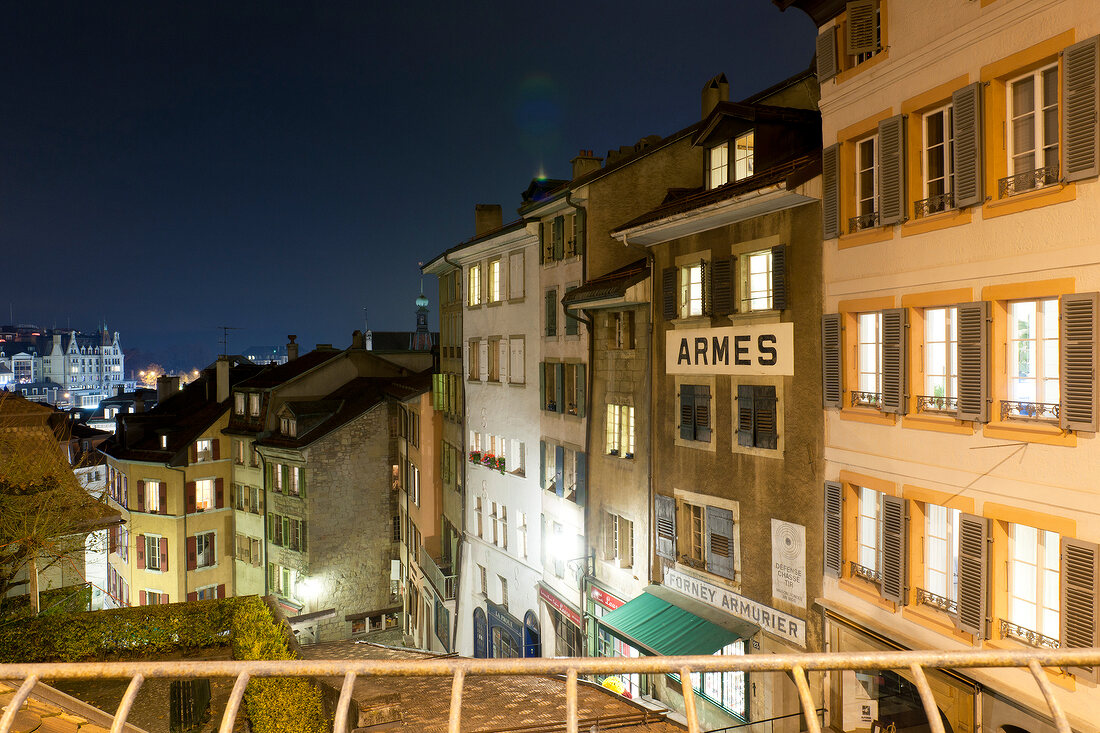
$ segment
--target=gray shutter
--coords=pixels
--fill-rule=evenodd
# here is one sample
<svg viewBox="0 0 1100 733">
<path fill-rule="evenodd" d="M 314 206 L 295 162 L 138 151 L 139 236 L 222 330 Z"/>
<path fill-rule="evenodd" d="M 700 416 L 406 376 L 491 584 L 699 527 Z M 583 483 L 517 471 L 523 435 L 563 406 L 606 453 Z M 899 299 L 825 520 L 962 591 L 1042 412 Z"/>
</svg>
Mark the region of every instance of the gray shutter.
<svg viewBox="0 0 1100 733">
<path fill-rule="evenodd" d="M 907 209 L 905 175 L 905 115 L 895 115 L 880 122 L 878 126 L 879 140 L 879 167 L 878 176 L 880 224 L 884 226 L 903 223 L 906 218 Z"/>
<path fill-rule="evenodd" d="M 673 267 L 668 267 L 663 270 L 662 275 L 662 310 L 665 320 L 671 320 L 675 319 L 677 315 L 676 308 L 676 292 L 677 268 Z"/>
<path fill-rule="evenodd" d="M 754 410 L 754 443 L 757 448 L 777 449 L 777 407 L 776 388 L 771 385 L 756 385 L 754 389 L 754 398 L 753 402 Z"/>
<path fill-rule="evenodd" d="M 906 606 L 908 600 L 908 549 L 907 504 L 905 499 L 895 496 L 884 495 L 882 505 L 882 537 L 881 596 L 886 600 Z"/>
<path fill-rule="evenodd" d="M 984 422 L 989 421 L 989 386 L 988 367 L 990 304 L 986 301 L 961 304 L 957 305 L 957 360 L 958 372 L 957 419 Z"/>
<path fill-rule="evenodd" d="M 551 289 L 546 292 L 546 302 L 545 306 L 546 314 L 546 336 L 555 336 L 557 331 L 557 302 L 556 289 Z"/>
<path fill-rule="evenodd" d="M 771 248 L 772 266 L 771 278 L 772 282 L 772 309 L 781 310 L 788 308 L 787 268 L 786 263 L 787 245 L 777 245 Z"/>
<path fill-rule="evenodd" d="M 816 37 L 816 71 L 819 84 L 834 77 L 837 73 L 836 29 L 833 27 L 826 30 Z"/>
<path fill-rule="evenodd" d="M 822 175 L 823 195 L 822 193 L 823 239 L 830 239 L 837 238 L 840 233 L 839 171 L 839 142 L 825 148 L 822 152 L 822 158 L 823 164 Z"/>
<path fill-rule="evenodd" d="M 555 492 L 559 497 L 564 496 L 564 478 L 565 456 L 565 448 L 558 444 L 555 448 Z"/>
<path fill-rule="evenodd" d="M 547 410 L 546 378 L 546 363 L 544 362 L 539 364 L 539 377 L 540 399 L 540 410 Z"/>
<path fill-rule="evenodd" d="M 878 48 L 876 35 L 876 8 L 877 0 L 850 0 L 847 4 L 846 45 L 845 53 L 852 55 L 875 52 Z"/>
<path fill-rule="evenodd" d="M 882 310 L 882 412 L 906 415 L 908 402 L 907 361 L 907 308 Z"/>
<path fill-rule="evenodd" d="M 545 441 L 540 440 L 539 447 L 539 482 L 540 488 L 544 490 L 547 489 L 546 482 L 546 445 Z"/>
<path fill-rule="evenodd" d="M 735 312 L 734 303 L 734 289 L 733 282 L 735 270 L 733 257 L 727 258 L 718 258 L 714 260 L 712 268 L 712 281 L 713 293 L 712 306 L 713 314 L 717 316 L 728 315 Z"/>
<path fill-rule="evenodd" d="M 822 316 L 822 371 L 823 407 L 828 408 L 842 408 L 841 318 L 840 314 L 827 314 Z"/>
<path fill-rule="evenodd" d="M 754 443 L 754 385 L 738 384 L 737 389 L 737 439 L 738 445 L 752 447 Z"/>
<path fill-rule="evenodd" d="M 670 560 L 675 560 L 675 541 L 676 537 L 675 518 L 675 500 L 671 497 L 655 494 L 656 543 L 656 552 L 658 556 Z"/>
<path fill-rule="evenodd" d="M 564 390 L 565 374 L 565 363 L 558 363 L 554 365 L 556 373 L 556 392 L 555 396 L 557 408 L 557 412 L 565 414 L 566 410 Z"/>
<path fill-rule="evenodd" d="M 991 519 L 964 513 L 959 518 L 959 548 L 957 602 L 958 608 L 957 626 L 961 631 L 975 635 L 979 639 L 987 638 L 989 623 L 989 600 Z"/>
<path fill-rule="evenodd" d="M 696 385 L 695 392 L 694 408 L 695 426 L 695 439 L 701 441 L 710 441 L 711 437 L 710 402 L 710 388 L 706 385 Z"/>
<path fill-rule="evenodd" d="M 842 487 L 840 483 L 826 480 L 824 487 L 824 575 L 836 578 L 841 578 L 842 568 L 842 529 L 843 525 L 842 508 Z"/>
<path fill-rule="evenodd" d="M 539 221 L 538 228 L 539 260 L 540 264 L 545 263 L 546 259 L 545 257 L 546 249 L 545 224 Z"/>
<path fill-rule="evenodd" d="M 553 258 L 556 260 L 560 260 L 564 259 L 564 216 L 558 216 L 553 219 L 552 226 Z"/>
<path fill-rule="evenodd" d="M 1100 36 L 1095 36 L 1066 48 L 1063 55 L 1062 117 L 1063 143 L 1062 177 L 1068 182 L 1097 176 L 1100 172 L 1100 70 Z"/>
<path fill-rule="evenodd" d="M 575 454 L 575 496 L 574 501 L 578 506 L 585 507 L 587 498 L 587 482 L 586 453 L 578 450 Z"/>
<path fill-rule="evenodd" d="M 694 417 L 695 391 L 695 385 L 680 385 L 680 438 L 686 440 L 695 440 Z"/>
<path fill-rule="evenodd" d="M 707 571 L 731 579 L 735 577 L 734 559 L 733 522 L 731 510 L 706 506 L 706 557 Z"/>
<path fill-rule="evenodd" d="M 575 377 L 576 391 L 577 416 L 583 418 L 586 414 L 586 366 L 583 364 L 578 364 L 574 366 L 576 373 L 576 379 Z"/>
<path fill-rule="evenodd" d="M 955 206 L 959 208 L 982 204 L 984 200 L 982 143 L 982 82 L 976 82 L 954 92 L 952 96 L 954 151 L 953 155 L 954 189 L 953 196 Z"/>
<path fill-rule="evenodd" d="M 1100 292 L 1065 295 L 1060 300 L 1060 354 L 1061 396 L 1060 424 L 1063 429 L 1097 432 L 1097 356 L 1098 350 L 1097 309 Z"/>
<path fill-rule="evenodd" d="M 1060 639 L 1062 648 L 1092 648 L 1100 645 L 1100 620 L 1098 590 L 1100 583 L 1100 545 L 1062 536 L 1061 545 Z M 1068 667 L 1069 672 L 1096 683 L 1098 675 L 1098 667 Z"/>
</svg>

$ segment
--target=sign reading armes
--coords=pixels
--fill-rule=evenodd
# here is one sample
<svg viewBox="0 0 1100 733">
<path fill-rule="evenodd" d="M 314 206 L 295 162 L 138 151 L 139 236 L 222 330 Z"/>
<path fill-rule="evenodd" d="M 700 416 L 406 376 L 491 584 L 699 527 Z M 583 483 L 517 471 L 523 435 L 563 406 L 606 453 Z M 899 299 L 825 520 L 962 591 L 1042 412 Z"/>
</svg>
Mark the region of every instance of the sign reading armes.
<svg viewBox="0 0 1100 733">
<path fill-rule="evenodd" d="M 793 322 L 708 329 L 671 330 L 666 333 L 666 373 L 690 375 L 695 374 L 759 375 L 788 376 L 793 375 L 794 367 L 793 342 Z"/>
</svg>

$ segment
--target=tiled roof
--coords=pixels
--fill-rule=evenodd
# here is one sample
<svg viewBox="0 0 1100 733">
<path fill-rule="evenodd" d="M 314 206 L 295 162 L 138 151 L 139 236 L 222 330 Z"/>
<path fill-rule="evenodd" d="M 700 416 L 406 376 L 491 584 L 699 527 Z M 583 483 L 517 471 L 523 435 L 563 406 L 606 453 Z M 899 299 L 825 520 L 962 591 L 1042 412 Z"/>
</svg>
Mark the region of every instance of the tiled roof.
<svg viewBox="0 0 1100 733">
<path fill-rule="evenodd" d="M 562 299 L 562 303 L 567 306 L 595 300 L 624 296 L 628 288 L 649 276 L 650 271 L 647 260 L 643 258 L 618 269 L 591 280 L 568 292 Z"/>
<path fill-rule="evenodd" d="M 266 389 L 280 385 L 309 370 L 341 354 L 340 350 L 314 350 L 277 366 L 268 366 L 255 376 L 242 381 L 235 386 L 240 389 Z"/>
</svg>

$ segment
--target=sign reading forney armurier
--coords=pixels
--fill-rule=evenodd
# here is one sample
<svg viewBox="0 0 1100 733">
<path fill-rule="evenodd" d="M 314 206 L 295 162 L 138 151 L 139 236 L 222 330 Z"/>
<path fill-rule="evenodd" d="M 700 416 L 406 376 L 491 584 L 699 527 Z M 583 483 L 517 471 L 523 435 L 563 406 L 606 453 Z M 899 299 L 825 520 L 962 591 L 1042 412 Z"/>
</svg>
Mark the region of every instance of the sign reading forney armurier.
<svg viewBox="0 0 1100 733">
<path fill-rule="evenodd" d="M 699 374 L 791 376 L 794 370 L 793 335 L 793 322 L 708 329 L 671 330 L 666 333 L 666 373 L 688 375 Z"/>
</svg>

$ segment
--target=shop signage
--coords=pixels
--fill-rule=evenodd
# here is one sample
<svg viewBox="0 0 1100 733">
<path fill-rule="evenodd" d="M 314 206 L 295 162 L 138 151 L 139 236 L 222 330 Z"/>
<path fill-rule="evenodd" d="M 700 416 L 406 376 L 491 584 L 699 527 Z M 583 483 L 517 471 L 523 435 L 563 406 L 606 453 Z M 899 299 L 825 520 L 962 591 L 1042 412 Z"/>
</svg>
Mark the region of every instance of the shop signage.
<svg viewBox="0 0 1100 733">
<path fill-rule="evenodd" d="M 806 636 L 805 623 L 802 619 L 786 614 L 708 582 L 684 574 L 671 568 L 664 571 L 664 583 L 667 587 L 757 625 L 765 631 L 802 647 L 806 648 Z"/>
<path fill-rule="evenodd" d="M 543 586 L 539 584 L 538 591 L 539 598 L 545 601 L 549 606 L 553 608 L 575 625 L 579 627 L 581 624 L 581 615 L 571 608 L 562 600 L 553 594 Z"/>
<path fill-rule="evenodd" d="M 802 608 L 806 606 L 805 559 L 805 527 L 801 525 L 782 521 L 773 518 L 771 522 L 772 528 L 772 591 L 773 597 Z"/>
<path fill-rule="evenodd" d="M 497 626 L 502 627 L 518 640 L 523 638 L 522 624 L 499 606 L 491 601 L 487 601 L 487 611 L 489 627 Z"/>
<path fill-rule="evenodd" d="M 705 329 L 673 330 L 666 331 L 666 373 L 686 375 L 756 375 L 789 376 L 794 374 L 793 322 L 762 325 Z"/>
<path fill-rule="evenodd" d="M 610 610 L 614 610 L 625 604 L 625 602 L 610 594 L 596 587 L 591 587 L 590 592 L 590 598 L 597 603 Z"/>
</svg>

